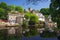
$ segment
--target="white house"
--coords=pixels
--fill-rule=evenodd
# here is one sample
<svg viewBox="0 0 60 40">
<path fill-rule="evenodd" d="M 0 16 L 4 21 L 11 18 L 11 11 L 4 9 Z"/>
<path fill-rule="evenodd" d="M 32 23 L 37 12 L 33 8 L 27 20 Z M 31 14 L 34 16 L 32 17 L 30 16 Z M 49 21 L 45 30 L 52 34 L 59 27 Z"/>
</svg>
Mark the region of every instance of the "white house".
<svg viewBox="0 0 60 40">
<path fill-rule="evenodd" d="M 45 16 L 41 13 L 36 13 L 36 14 L 39 18 L 40 21 L 45 21 Z"/>
</svg>

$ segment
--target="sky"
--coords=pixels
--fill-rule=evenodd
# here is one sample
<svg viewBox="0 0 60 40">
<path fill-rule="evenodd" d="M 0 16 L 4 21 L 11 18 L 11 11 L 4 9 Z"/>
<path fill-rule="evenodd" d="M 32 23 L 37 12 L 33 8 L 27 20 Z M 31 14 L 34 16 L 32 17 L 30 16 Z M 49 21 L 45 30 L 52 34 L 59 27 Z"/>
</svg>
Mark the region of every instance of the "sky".
<svg viewBox="0 0 60 40">
<path fill-rule="evenodd" d="M 27 5 L 26 4 L 26 0 L 0 0 L 0 2 L 4 2 L 8 4 L 9 5 L 21 6 L 25 9 L 31 8 L 36 10 L 40 10 L 42 8 L 49 8 L 50 2 L 50 0 L 42 2 L 40 2 L 36 5 L 31 4 L 31 3 Z"/>
</svg>

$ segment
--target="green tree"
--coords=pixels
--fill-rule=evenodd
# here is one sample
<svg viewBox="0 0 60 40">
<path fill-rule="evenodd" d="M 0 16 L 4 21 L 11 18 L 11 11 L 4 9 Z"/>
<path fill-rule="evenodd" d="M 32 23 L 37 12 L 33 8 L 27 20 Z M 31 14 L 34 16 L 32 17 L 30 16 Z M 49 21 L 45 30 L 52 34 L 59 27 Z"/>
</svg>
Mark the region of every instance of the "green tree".
<svg viewBox="0 0 60 40">
<path fill-rule="evenodd" d="M 1 2 L 0 5 L 0 11 L 1 9 L 0 14 L 1 14 L 0 19 L 6 20 L 7 18 L 7 6 L 8 6 L 5 2 Z"/>
<path fill-rule="evenodd" d="M 57 22 L 57 26 L 60 30 L 60 0 L 51 0 L 50 8 L 50 12 L 52 17 L 52 20 L 55 22 Z M 58 40 L 60 40 L 60 35 L 56 38 L 58 38 Z"/>
<path fill-rule="evenodd" d="M 8 12 L 7 8 L 7 4 L 5 2 L 1 2 L 0 5 L 0 19 L 6 20 L 7 18 L 7 13 L 8 15 L 7 10 Z"/>
<path fill-rule="evenodd" d="M 49 15 L 50 13 L 49 12 L 49 8 L 43 8 L 39 11 L 44 15 Z"/>
<path fill-rule="evenodd" d="M 16 5 L 15 10 L 20 12 L 21 13 L 25 12 L 24 11 L 23 7 L 19 6 L 17 6 Z"/>
<path fill-rule="evenodd" d="M 29 21 L 36 22 L 38 22 L 38 16 L 35 15 L 37 14 L 30 13 L 26 13 L 24 17 L 27 19 L 29 19 Z"/>
<path fill-rule="evenodd" d="M 35 22 L 35 23 L 38 22 L 38 16 L 35 15 L 37 14 L 31 14 L 30 21 Z"/>
<path fill-rule="evenodd" d="M 7 4 L 5 2 L 1 2 L 0 4 L 0 8 L 6 9 L 7 8 Z"/>
<path fill-rule="evenodd" d="M 0 8 L 0 19 L 4 19 L 3 20 L 7 19 L 6 16 L 7 18 L 7 13 L 4 12 L 6 11 L 2 8 Z"/>
<path fill-rule="evenodd" d="M 30 19 L 31 13 L 27 13 L 23 16 L 27 19 Z"/>
<path fill-rule="evenodd" d="M 9 5 L 11 6 L 7 6 L 7 11 L 10 11 L 15 10 L 15 5 Z"/>
<path fill-rule="evenodd" d="M 52 15 L 52 20 L 55 22 L 57 22 L 57 26 L 60 30 L 60 0 L 52 0 L 54 1 L 51 0 L 50 9 L 51 17 Z"/>
</svg>

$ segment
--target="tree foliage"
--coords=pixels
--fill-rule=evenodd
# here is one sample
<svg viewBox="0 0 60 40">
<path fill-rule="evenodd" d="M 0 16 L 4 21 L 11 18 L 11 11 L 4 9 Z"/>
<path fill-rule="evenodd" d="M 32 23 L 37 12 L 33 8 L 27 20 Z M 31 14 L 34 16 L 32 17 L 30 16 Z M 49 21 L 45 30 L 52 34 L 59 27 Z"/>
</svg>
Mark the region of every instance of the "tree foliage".
<svg viewBox="0 0 60 40">
<path fill-rule="evenodd" d="M 24 11 L 23 7 L 19 6 L 17 6 L 16 5 L 15 10 L 20 12 L 21 13 L 25 12 Z"/>
<path fill-rule="evenodd" d="M 38 16 L 35 15 L 37 14 L 30 13 L 26 13 L 25 16 L 26 19 L 29 19 L 29 21 L 36 22 L 38 22 Z"/>
<path fill-rule="evenodd" d="M 0 19 L 6 20 L 7 18 L 7 4 L 3 2 L 1 2 L 0 5 Z"/>
<path fill-rule="evenodd" d="M 15 10 L 15 5 L 10 5 L 9 7 L 8 5 L 8 10 L 11 11 L 11 10 Z"/>
<path fill-rule="evenodd" d="M 50 9 L 51 14 L 52 18 L 53 21 L 57 22 L 57 27 L 60 28 L 60 0 L 52 0 L 54 1 L 51 0 Z"/>
<path fill-rule="evenodd" d="M 35 15 L 37 14 L 31 14 L 30 21 L 34 22 L 38 22 L 38 16 Z"/>
<path fill-rule="evenodd" d="M 0 19 L 7 20 L 8 16 L 7 18 L 8 12 L 11 12 L 12 10 L 17 11 L 21 12 L 20 13 L 24 12 L 24 11 L 23 7 L 19 6 L 12 5 L 8 5 L 4 2 L 1 2 L 0 5 Z"/>
<path fill-rule="evenodd" d="M 49 15 L 50 13 L 49 12 L 49 8 L 43 8 L 39 11 L 44 15 Z"/>
<path fill-rule="evenodd" d="M 23 16 L 27 19 L 30 19 L 31 13 L 27 13 Z"/>
<path fill-rule="evenodd" d="M 6 9 L 7 8 L 7 4 L 5 2 L 1 2 L 0 4 L 0 8 Z"/>
</svg>

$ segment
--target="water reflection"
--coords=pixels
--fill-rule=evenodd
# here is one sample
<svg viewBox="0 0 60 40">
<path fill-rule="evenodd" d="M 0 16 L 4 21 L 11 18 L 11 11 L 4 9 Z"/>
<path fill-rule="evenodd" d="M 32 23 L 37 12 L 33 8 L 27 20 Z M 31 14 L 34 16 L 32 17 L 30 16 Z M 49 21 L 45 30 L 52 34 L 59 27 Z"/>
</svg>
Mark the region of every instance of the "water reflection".
<svg viewBox="0 0 60 40">
<path fill-rule="evenodd" d="M 22 40 L 57 40 L 57 38 L 43 38 L 39 36 L 41 35 L 36 35 L 38 36 L 30 37 L 26 37 L 22 36 Z"/>
</svg>

